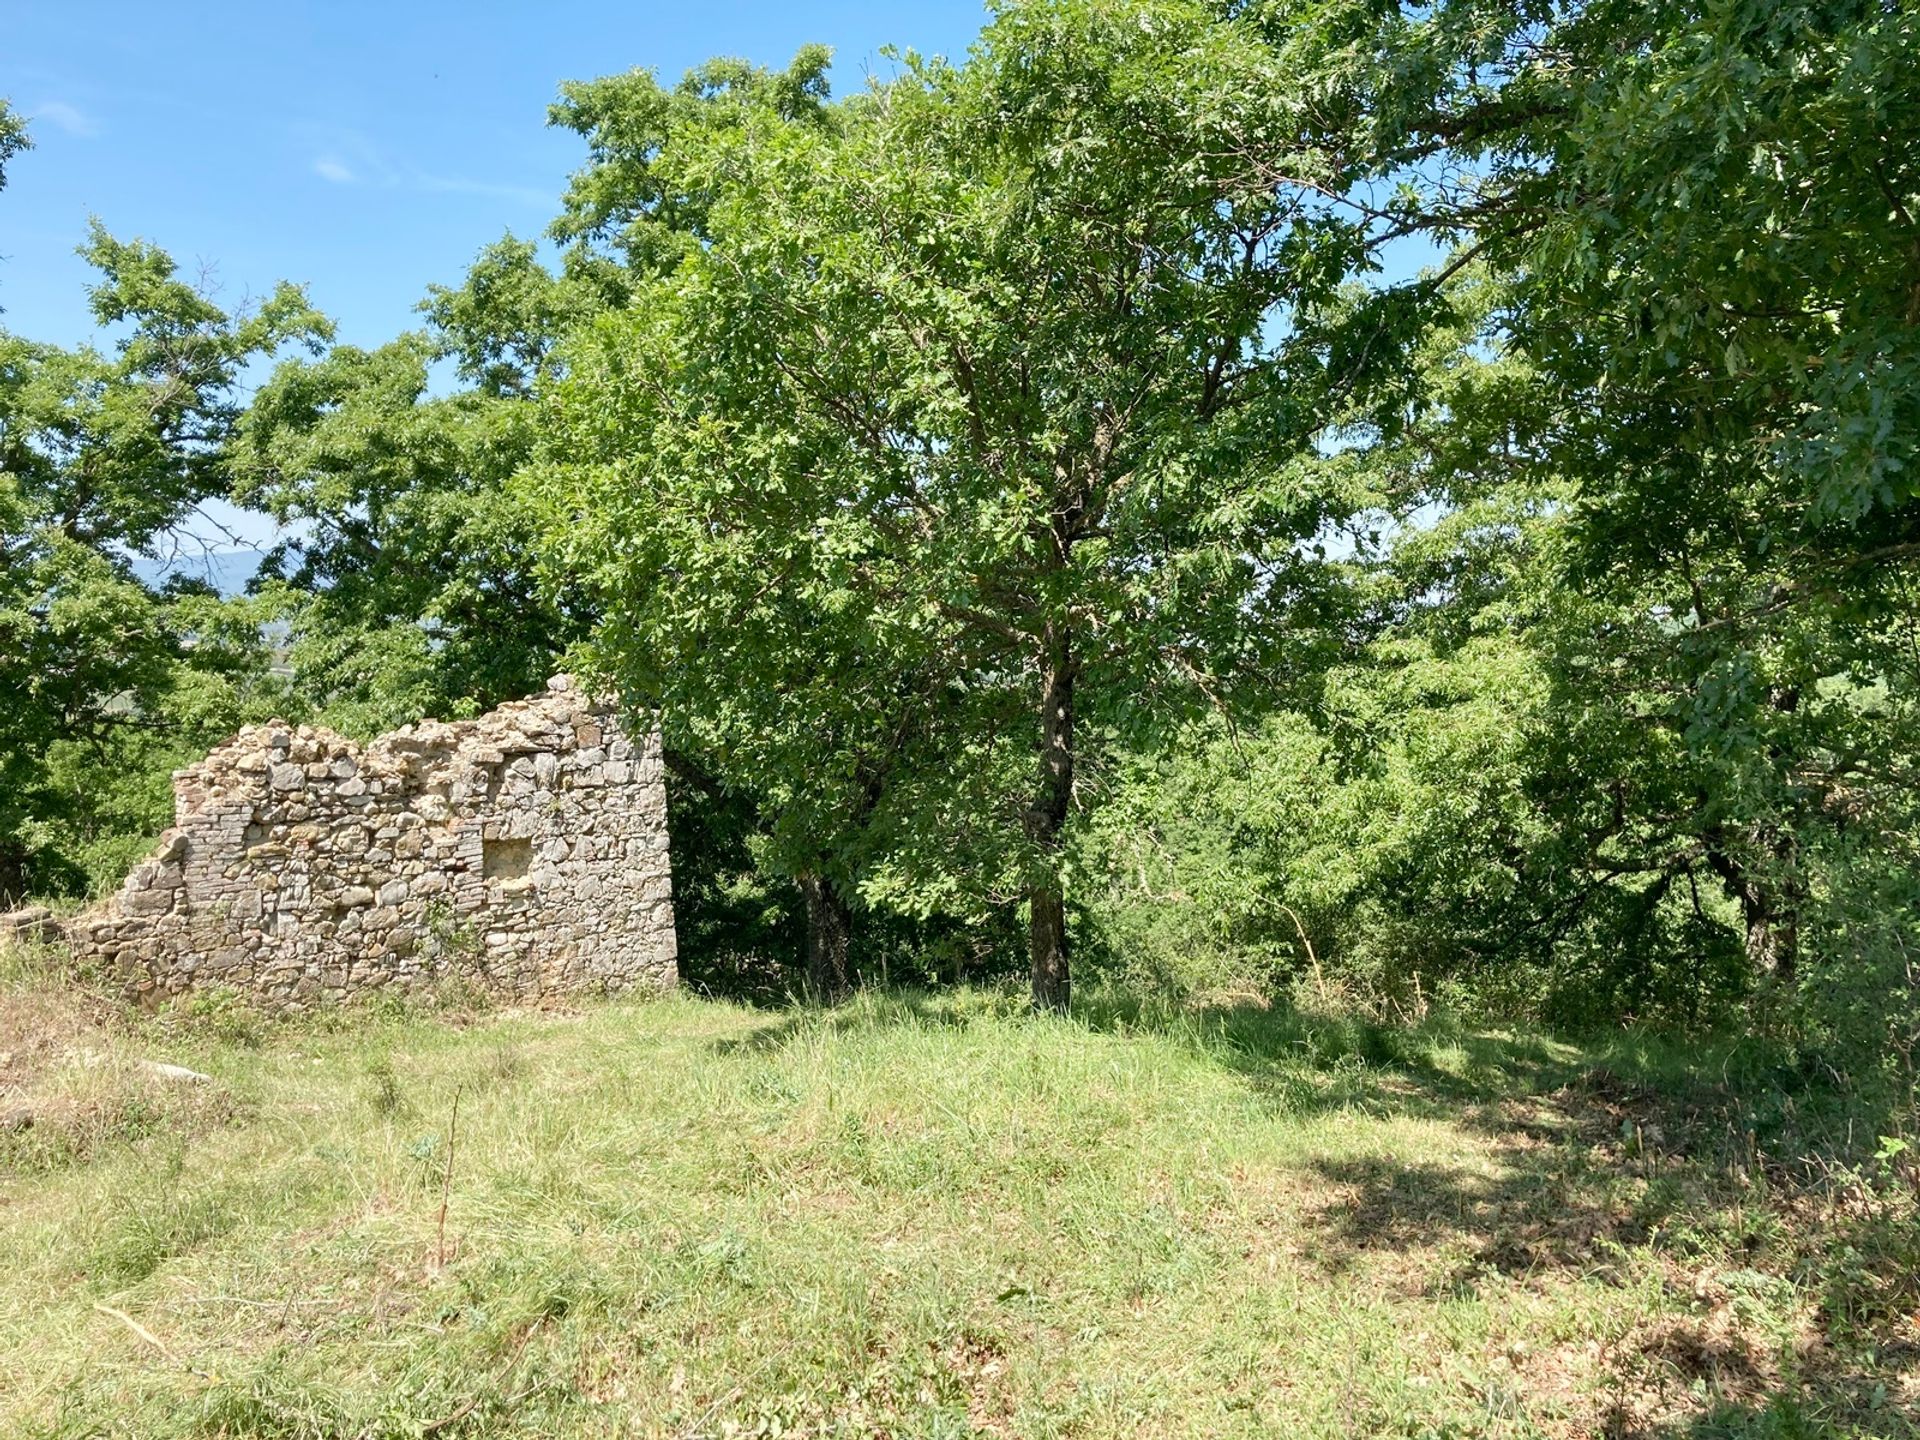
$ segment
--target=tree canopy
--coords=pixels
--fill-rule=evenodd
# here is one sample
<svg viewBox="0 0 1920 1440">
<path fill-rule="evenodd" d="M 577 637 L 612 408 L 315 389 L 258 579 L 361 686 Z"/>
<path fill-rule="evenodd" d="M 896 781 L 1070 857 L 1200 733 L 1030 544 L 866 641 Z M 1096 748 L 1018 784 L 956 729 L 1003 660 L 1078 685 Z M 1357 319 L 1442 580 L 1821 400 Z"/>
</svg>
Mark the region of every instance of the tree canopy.
<svg viewBox="0 0 1920 1440">
<path fill-rule="evenodd" d="M 1787 1011 L 1911 1046 L 1915 840 L 1920 390 L 1920 23 L 1910 7 L 1861 0 L 1531 1 L 1021 0 L 999 6 L 965 57 L 889 56 L 880 74 L 836 96 L 828 51 L 810 45 L 780 69 L 716 58 L 671 84 L 645 68 L 562 84 L 549 118 L 584 151 L 544 238 L 504 237 L 425 295 L 416 327 L 378 346 L 343 345 L 295 288 L 234 314 L 149 244 L 91 235 L 100 344 L 67 349 L 0 335 L 0 886 L 10 895 L 99 886 L 155 826 L 172 761 L 264 706 L 362 731 L 491 706 L 571 664 L 658 717 L 669 753 L 689 965 L 775 953 L 748 988 L 804 984 L 827 1000 L 866 980 L 1020 966 L 1042 1008 L 1069 1003 L 1069 966 L 1184 989 L 1355 985 L 1384 1004 L 1451 1003 L 1587 1023 L 1649 1017 L 1695 1027 Z M 245 597 L 155 574 L 216 496 L 282 527 Z M 0 166 L 36 163 L 17 115 L 0 107 Z"/>
<path fill-rule="evenodd" d="M 900 75 L 815 116 L 765 104 L 657 147 L 636 190 L 701 196 L 700 242 L 574 346 L 550 415 L 557 458 L 533 472 L 553 548 L 602 603 L 597 653 L 676 724 L 806 738 L 784 756 L 746 755 L 749 773 L 858 778 L 902 731 L 937 737 L 919 764 L 890 751 L 895 866 L 864 881 L 877 894 L 908 895 L 963 860 L 985 886 L 1025 893 L 1036 999 L 1066 1002 L 1062 840 L 1088 735 L 1129 732 L 1156 710 L 1219 701 L 1288 658 L 1288 637 L 1317 618 L 1322 584 L 1305 544 L 1355 504 L 1339 470 L 1315 464 L 1329 416 L 1396 375 L 1412 307 L 1343 288 L 1369 251 L 1371 226 L 1323 200 L 1349 181 L 1330 156 L 1318 181 L 1275 190 L 1248 153 L 1296 123 L 1275 56 L 1256 32 L 1169 6 L 1052 5 L 1011 9 L 990 26 L 964 68 L 906 56 Z M 798 664 L 815 683 L 779 678 Z"/>
<path fill-rule="evenodd" d="M 328 329 L 297 288 L 282 285 L 248 314 L 232 314 L 178 275 L 171 258 L 147 243 L 118 241 L 96 225 L 82 253 L 99 273 L 89 295 L 94 318 L 114 336 L 110 350 L 53 347 L 0 333 L 0 684 L 0 893 L 12 899 L 82 871 L 90 837 L 138 817 L 132 844 L 108 845 L 102 862 L 111 868 L 131 861 L 155 807 L 151 783 L 137 800 L 110 793 L 129 764 L 156 776 L 163 805 L 165 770 L 238 723 L 266 683 L 268 657 L 256 606 L 223 602 L 205 583 L 182 577 L 157 588 L 142 577 L 135 562 L 158 562 L 183 544 L 201 504 L 229 489 L 222 453 L 243 410 L 238 378 L 246 364 L 290 344 L 318 344 Z"/>
</svg>

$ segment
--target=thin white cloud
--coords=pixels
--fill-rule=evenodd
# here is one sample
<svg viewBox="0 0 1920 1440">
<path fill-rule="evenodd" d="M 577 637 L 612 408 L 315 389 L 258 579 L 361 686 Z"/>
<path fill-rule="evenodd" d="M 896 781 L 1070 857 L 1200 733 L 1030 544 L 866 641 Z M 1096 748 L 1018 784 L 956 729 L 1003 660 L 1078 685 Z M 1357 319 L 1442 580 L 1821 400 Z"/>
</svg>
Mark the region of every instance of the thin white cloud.
<svg viewBox="0 0 1920 1440">
<path fill-rule="evenodd" d="M 98 121 L 75 105 L 59 100 L 47 100 L 35 106 L 29 113 L 29 119 L 46 121 L 68 134 L 80 138 L 89 138 L 98 134 L 101 128 Z"/>
<path fill-rule="evenodd" d="M 310 166 L 314 174 L 333 184 L 368 186 L 377 189 L 403 190 L 429 194 L 472 195 L 506 200 L 544 210 L 554 205 L 555 194 L 534 187 L 431 173 L 394 159 L 384 147 L 363 133 L 349 129 L 315 127 L 307 132 L 317 152 Z"/>
<path fill-rule="evenodd" d="M 513 200 L 528 205 L 540 207 L 550 206 L 554 201 L 554 196 L 535 187 L 428 175 L 415 176 L 413 182 L 417 188 L 434 193 L 468 194 Z"/>
<path fill-rule="evenodd" d="M 313 174 L 333 184 L 395 188 L 402 177 L 377 144 L 356 129 L 330 127 L 302 127 L 304 140 L 312 146 L 310 167 Z"/>
</svg>

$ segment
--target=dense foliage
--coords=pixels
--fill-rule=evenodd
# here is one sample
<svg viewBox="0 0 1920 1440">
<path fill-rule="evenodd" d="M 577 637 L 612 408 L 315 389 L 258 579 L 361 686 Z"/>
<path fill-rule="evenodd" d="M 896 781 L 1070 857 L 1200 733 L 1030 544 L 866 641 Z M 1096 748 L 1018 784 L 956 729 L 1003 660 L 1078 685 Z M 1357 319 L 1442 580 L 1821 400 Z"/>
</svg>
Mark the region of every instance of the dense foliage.
<svg viewBox="0 0 1920 1440">
<path fill-rule="evenodd" d="M 236 383 L 244 365 L 289 343 L 318 340 L 326 326 L 295 288 L 282 285 L 249 315 L 230 315 L 177 276 L 171 259 L 147 244 L 119 242 L 96 227 L 83 252 L 101 276 L 89 294 L 95 319 L 113 335 L 110 352 L 39 344 L 0 332 L 0 697 L 0 898 L 106 880 L 126 867 L 170 809 L 165 772 L 215 741 L 263 703 L 271 685 L 258 605 L 220 599 L 206 584 L 179 578 L 157 586 L 142 578 L 135 560 L 156 561 L 185 542 L 202 502 L 225 492 L 229 478 L 220 451 L 242 412 Z"/>
<path fill-rule="evenodd" d="M 964 61 L 897 56 L 891 73 L 836 99 L 817 46 L 777 71 L 717 60 L 670 86 L 643 70 L 565 86 L 552 118 L 586 143 L 547 247 L 507 237 L 423 304 L 423 328 L 372 350 L 338 345 L 296 291 L 230 316 L 145 245 L 91 238 L 110 353 L 0 338 L 0 890 L 97 888 L 164 816 L 166 766 L 268 704 L 360 731 L 489 706 L 571 662 L 660 716 L 667 743 L 688 972 L 748 992 L 975 973 L 1026 964 L 1037 1004 L 1067 1004 L 1069 956 L 1174 990 L 1336 991 L 1409 1012 L 1440 1002 L 1579 1022 L 1784 1023 L 1910 1083 L 1915 1032 L 1920 355 L 1920 16 L 1874 0 L 1359 3 L 1027 0 L 1002 6 Z M 246 598 L 142 580 L 210 496 L 257 508 L 287 526 Z M 239 369 L 291 342 L 309 345 L 241 403 Z M 19 162 L 24 130 L 0 110 L 0 165 Z"/>
<path fill-rule="evenodd" d="M 483 254 L 463 290 L 437 292 L 427 306 L 429 327 L 370 351 L 343 344 L 314 360 L 284 363 L 257 392 L 226 453 L 234 500 L 264 510 L 282 525 L 285 539 L 264 557 L 261 590 L 286 623 L 288 659 L 306 694 L 332 723 L 353 732 L 372 733 L 429 715 L 469 715 L 536 690 L 551 672 L 574 624 L 564 604 L 536 594 L 525 525 L 505 502 L 504 483 L 530 455 L 532 411 L 525 398 L 542 358 L 537 340 L 514 337 L 544 334 L 551 320 L 540 304 L 555 283 L 532 263 L 531 248 L 508 240 Z M 451 362 L 462 383 L 450 393 L 433 394 L 429 372 L 437 362 Z"/>
<path fill-rule="evenodd" d="M 1270 89 L 1273 59 L 1254 34 L 1189 13 L 1099 6 L 1010 10 L 962 67 L 907 60 L 899 77 L 824 113 L 748 102 L 627 162 L 634 187 L 702 197 L 701 242 L 575 343 L 544 428 L 554 459 L 529 473 L 557 567 L 602 603 L 597 658 L 735 783 L 769 797 L 775 866 L 906 910 L 1024 898 L 1035 998 L 1066 1004 L 1065 833 L 1092 736 L 1138 734 L 1298 660 L 1294 633 L 1317 618 L 1325 582 L 1306 542 L 1352 506 L 1340 473 L 1310 463 L 1327 414 L 1395 369 L 1405 307 L 1352 301 L 1339 284 L 1367 252 L 1371 226 L 1323 197 L 1351 178 L 1325 159 L 1309 182 L 1273 188 L 1245 152 L 1296 123 Z M 686 207 L 654 201 L 670 227 Z"/>
</svg>

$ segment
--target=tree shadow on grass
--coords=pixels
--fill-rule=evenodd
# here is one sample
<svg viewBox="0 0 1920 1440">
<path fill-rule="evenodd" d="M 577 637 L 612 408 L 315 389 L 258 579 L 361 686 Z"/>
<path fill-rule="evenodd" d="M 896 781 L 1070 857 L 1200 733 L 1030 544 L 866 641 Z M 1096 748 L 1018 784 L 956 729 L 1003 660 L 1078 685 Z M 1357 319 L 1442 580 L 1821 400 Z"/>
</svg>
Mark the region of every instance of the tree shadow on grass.
<svg viewBox="0 0 1920 1440">
<path fill-rule="evenodd" d="M 1321 1188 L 1304 1255 L 1334 1282 L 1362 1265 L 1412 1278 L 1425 1295 L 1472 1296 L 1491 1284 L 1624 1283 L 1651 1270 L 1662 1280 L 1662 1300 L 1608 1351 L 1603 1377 L 1614 1398 L 1597 1421 L 1599 1434 L 1653 1437 L 1920 1436 L 1920 1413 L 1901 1409 L 1920 1394 L 1920 1224 L 1908 1178 L 1871 1172 L 1863 1142 L 1899 1123 L 1869 1097 L 1830 1089 L 1787 1056 L 1746 1040 L 1717 1044 L 1618 1034 L 1576 1044 L 1543 1036 L 1467 1030 L 1442 1020 L 1404 1027 L 1241 1006 L 1179 1018 L 1172 1028 L 1284 1111 L 1305 1115 L 1337 1110 L 1436 1121 L 1475 1136 L 1472 1155 L 1323 1155 L 1306 1162 Z M 1094 1027 L 1123 1030 L 1142 1022 L 1124 1009 Z"/>
<path fill-rule="evenodd" d="M 1827 1198 L 1733 1178 L 1716 1162 L 1632 1145 L 1589 1125 L 1577 1104 L 1566 1106 L 1566 1133 L 1544 1142 L 1540 1123 L 1494 1141 L 1476 1164 L 1429 1158 L 1323 1157 L 1309 1163 L 1327 1190 L 1312 1217 L 1305 1257 L 1336 1283 L 1358 1268 L 1410 1278 L 1425 1297 L 1494 1299 L 1517 1288 L 1551 1290 L 1558 1284 L 1652 1285 L 1655 1298 L 1606 1344 L 1589 1377 L 1606 1399 L 1595 1433 L 1623 1437 L 1920 1436 L 1920 1411 L 1904 1410 L 1920 1392 L 1920 1326 L 1902 1317 L 1914 1304 L 1916 1246 L 1911 1209 L 1836 1211 Z"/>
<path fill-rule="evenodd" d="M 718 1038 L 709 1047 L 717 1055 L 774 1054 L 817 1038 L 892 1030 L 907 1026 L 925 1029 L 964 1030 L 980 1017 L 958 1011 L 933 992 L 901 989 L 887 992 L 860 992 L 853 1002 L 837 1007 L 806 1003 L 789 1004 L 779 1015 L 743 1034 Z"/>
<path fill-rule="evenodd" d="M 1311 1213 L 1305 1257 L 1333 1282 L 1379 1262 L 1429 1296 L 1476 1296 L 1490 1287 L 1661 1278 L 1662 1300 L 1607 1352 L 1604 1377 L 1610 1396 L 1594 1434 L 1701 1440 L 1718 1436 L 1920 1435 L 1920 1425 L 1899 1409 L 1920 1381 L 1920 1225 L 1911 1202 L 1862 1178 L 1868 1142 L 1895 1122 L 1866 1097 L 1836 1092 L 1789 1055 L 1748 1039 L 1711 1044 L 1624 1033 L 1581 1041 L 1465 1027 L 1441 1018 L 1408 1027 L 1248 1004 L 1183 1009 L 1095 991 L 1079 997 L 1071 1020 L 1034 1019 L 1112 1037 L 1173 1041 L 1232 1074 L 1275 1113 L 1310 1117 L 1340 1112 L 1431 1121 L 1472 1135 L 1470 1155 L 1326 1155 L 1306 1161 L 1320 1199 Z M 841 1010 L 797 1009 L 715 1047 L 721 1054 L 769 1053 L 824 1037 L 905 1026 L 947 1030 L 1013 1020 L 1021 1011 L 1013 993 L 900 991 L 866 995 Z"/>
</svg>

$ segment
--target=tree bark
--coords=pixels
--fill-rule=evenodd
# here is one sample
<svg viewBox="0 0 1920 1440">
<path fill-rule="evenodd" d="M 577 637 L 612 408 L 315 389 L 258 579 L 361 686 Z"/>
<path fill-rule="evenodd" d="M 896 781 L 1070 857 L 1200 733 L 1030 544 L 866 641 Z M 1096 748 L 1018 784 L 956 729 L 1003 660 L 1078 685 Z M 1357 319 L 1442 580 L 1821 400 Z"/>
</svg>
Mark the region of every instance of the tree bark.
<svg viewBox="0 0 1920 1440">
<path fill-rule="evenodd" d="M 1789 830 L 1776 835 L 1770 847 L 1781 872 L 1776 876 L 1758 876 L 1713 844 L 1707 849 L 1707 861 L 1741 906 L 1745 932 L 1745 949 L 1756 975 L 1771 978 L 1783 985 L 1791 985 L 1796 978 L 1799 946 L 1799 910 L 1804 890 L 1792 871 L 1797 858 L 1797 843 Z"/>
<path fill-rule="evenodd" d="M 1765 891 L 1754 890 L 1741 895 L 1746 931 L 1746 951 L 1757 974 L 1770 975 L 1781 985 L 1791 985 L 1796 977 L 1799 942 L 1798 914 L 1794 908 L 1777 906 Z"/>
<path fill-rule="evenodd" d="M 8 842 L 0 842 L 0 910 L 7 910 L 26 902 L 25 855 Z"/>
<path fill-rule="evenodd" d="M 850 990 L 848 959 L 851 922 L 849 909 L 836 888 L 820 875 L 809 875 L 799 878 L 807 913 L 808 948 L 806 980 L 810 997 L 823 1004 L 837 1004 L 846 998 Z"/>
<path fill-rule="evenodd" d="M 1029 886 L 1032 1003 L 1037 1010 L 1067 1011 L 1070 1001 L 1069 953 L 1060 870 L 1061 840 L 1069 810 L 1074 777 L 1073 657 L 1064 630 L 1050 627 L 1041 681 L 1041 775 L 1038 795 L 1028 817 L 1028 833 L 1036 851 L 1034 876 Z"/>
<path fill-rule="evenodd" d="M 1771 838 L 1775 873 L 1763 884 L 1750 885 L 1751 897 L 1743 894 L 1742 902 L 1747 931 L 1746 949 L 1759 974 L 1771 974 L 1780 985 L 1792 985 L 1797 975 L 1800 907 L 1806 895 L 1798 869 L 1799 856 L 1797 840 L 1791 829 L 1783 828 Z"/>
</svg>

